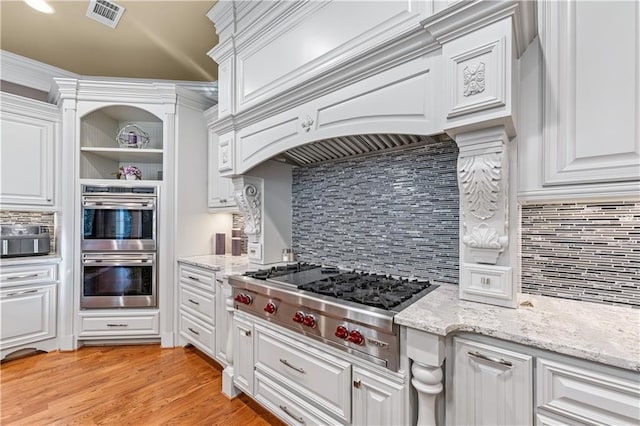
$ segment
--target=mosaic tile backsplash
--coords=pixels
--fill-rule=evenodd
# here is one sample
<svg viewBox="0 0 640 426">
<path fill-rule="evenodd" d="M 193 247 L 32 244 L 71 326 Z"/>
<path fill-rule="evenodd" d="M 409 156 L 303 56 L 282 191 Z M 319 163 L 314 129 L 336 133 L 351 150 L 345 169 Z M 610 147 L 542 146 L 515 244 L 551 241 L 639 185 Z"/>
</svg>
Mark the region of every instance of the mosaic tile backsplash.
<svg viewBox="0 0 640 426">
<path fill-rule="evenodd" d="M 293 170 L 292 201 L 293 249 L 300 261 L 314 262 L 396 275 L 417 277 L 437 282 L 458 284 L 459 204 L 456 171 L 458 149 L 454 141 L 444 141 L 408 150 L 397 151 L 298 168 Z"/>
<path fill-rule="evenodd" d="M 248 238 L 244 231 L 244 223 L 245 223 L 243 214 L 238 213 L 232 213 L 232 228 L 241 229 L 241 254 L 247 254 L 248 242 Z"/>
<path fill-rule="evenodd" d="M 7 225 L 21 224 L 24 225 L 37 225 L 46 226 L 51 237 L 50 252 L 56 252 L 55 227 L 55 214 L 51 212 L 32 212 L 24 211 L 0 210 L 0 224 Z"/>
<path fill-rule="evenodd" d="M 522 206 L 522 292 L 527 293 L 610 304 L 640 307 L 640 202 L 620 201 L 621 202 L 573 203 Z"/>
</svg>

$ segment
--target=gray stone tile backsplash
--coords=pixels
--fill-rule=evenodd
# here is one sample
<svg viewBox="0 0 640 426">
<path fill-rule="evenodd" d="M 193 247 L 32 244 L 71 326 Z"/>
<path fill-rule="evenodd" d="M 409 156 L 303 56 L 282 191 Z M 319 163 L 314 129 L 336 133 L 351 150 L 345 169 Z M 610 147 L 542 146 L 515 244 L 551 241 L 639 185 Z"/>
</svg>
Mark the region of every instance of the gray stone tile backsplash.
<svg viewBox="0 0 640 426">
<path fill-rule="evenodd" d="M 522 292 L 527 293 L 610 304 L 640 307 L 640 201 L 620 201 L 616 202 L 592 202 L 528 205 L 521 206 L 522 218 Z"/>
<path fill-rule="evenodd" d="M 7 225 L 21 224 L 24 225 L 37 225 L 46 226 L 49 232 L 51 241 L 50 250 L 52 253 L 56 253 L 55 222 L 55 214 L 52 212 L 34 212 L 26 211 L 4 210 L 0 210 L 0 224 Z"/>
<path fill-rule="evenodd" d="M 293 248 L 298 260 L 397 275 L 418 277 L 436 282 L 458 283 L 459 200 L 456 175 L 457 147 L 454 141 L 443 141 L 416 148 L 298 168 L 293 171 L 292 202 Z"/>
</svg>

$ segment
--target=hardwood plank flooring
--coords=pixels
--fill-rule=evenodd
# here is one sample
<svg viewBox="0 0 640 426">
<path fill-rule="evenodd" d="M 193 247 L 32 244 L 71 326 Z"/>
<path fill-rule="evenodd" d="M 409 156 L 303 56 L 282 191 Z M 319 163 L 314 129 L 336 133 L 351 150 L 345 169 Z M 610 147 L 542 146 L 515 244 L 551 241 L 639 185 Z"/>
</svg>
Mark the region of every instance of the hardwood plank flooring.
<svg viewBox="0 0 640 426">
<path fill-rule="evenodd" d="M 175 348 L 163 349 L 156 345 L 136 346 L 103 346 L 83 347 L 74 352 L 56 352 L 34 355 L 5 362 L 0 366 L 0 424 L 5 425 L 192 425 L 212 425 L 249 426 L 284 425 L 278 419 L 250 398 L 244 395 L 230 401 L 221 392 L 221 367 L 194 348 Z"/>
</svg>

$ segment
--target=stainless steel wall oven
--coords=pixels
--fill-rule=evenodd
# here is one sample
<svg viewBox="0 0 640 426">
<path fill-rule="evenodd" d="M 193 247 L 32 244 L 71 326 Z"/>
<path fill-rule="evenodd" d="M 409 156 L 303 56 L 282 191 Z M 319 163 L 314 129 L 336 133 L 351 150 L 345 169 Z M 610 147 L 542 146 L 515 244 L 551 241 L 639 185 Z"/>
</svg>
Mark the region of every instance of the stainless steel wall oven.
<svg viewBox="0 0 640 426">
<path fill-rule="evenodd" d="M 83 251 L 141 250 L 156 251 L 157 201 L 156 187 L 136 187 L 96 186 L 84 185 L 82 189 L 82 237 L 81 246 Z"/>
<path fill-rule="evenodd" d="M 83 309 L 106 308 L 132 308 L 157 307 L 157 238 L 158 206 L 157 186 L 134 186 L 128 185 L 116 186 L 82 185 L 81 232 L 81 277 L 82 289 L 80 305 Z"/>
<path fill-rule="evenodd" d="M 126 308 L 157 307 L 157 275 L 156 254 L 147 252 L 131 253 L 104 253 L 84 253 L 82 257 L 82 292 L 80 304 L 81 308 Z"/>
</svg>

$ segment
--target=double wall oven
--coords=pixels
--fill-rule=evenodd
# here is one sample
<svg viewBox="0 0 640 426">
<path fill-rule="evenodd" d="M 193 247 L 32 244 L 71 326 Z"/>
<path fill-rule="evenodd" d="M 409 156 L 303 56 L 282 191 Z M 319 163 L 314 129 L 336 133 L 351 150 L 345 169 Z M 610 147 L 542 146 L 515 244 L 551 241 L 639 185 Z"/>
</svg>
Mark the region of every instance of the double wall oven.
<svg viewBox="0 0 640 426">
<path fill-rule="evenodd" d="M 80 305 L 82 309 L 101 308 L 136 308 L 157 306 L 157 208 L 158 202 L 157 187 L 82 185 L 82 230 L 81 234 L 82 290 Z"/>
</svg>

